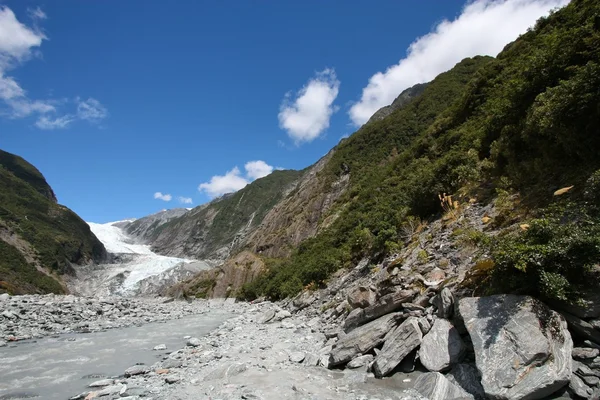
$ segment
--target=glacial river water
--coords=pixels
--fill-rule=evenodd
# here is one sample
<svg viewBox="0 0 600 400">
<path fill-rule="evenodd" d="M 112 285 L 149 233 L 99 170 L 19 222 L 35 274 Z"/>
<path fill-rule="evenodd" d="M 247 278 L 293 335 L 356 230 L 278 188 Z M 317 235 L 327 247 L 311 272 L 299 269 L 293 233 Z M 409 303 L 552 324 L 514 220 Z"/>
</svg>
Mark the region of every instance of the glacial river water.
<svg viewBox="0 0 600 400">
<path fill-rule="evenodd" d="M 100 378 L 87 376 L 119 376 L 129 367 L 137 363 L 152 365 L 163 356 L 184 346 L 186 341 L 182 338 L 188 335 L 198 337 L 205 335 L 232 316 L 218 309 L 206 314 L 190 316 L 161 323 L 152 323 L 137 327 L 122 328 L 87 334 L 65 334 L 60 336 L 22 342 L 0 348 L 0 400 L 28 398 L 50 400 L 63 400 L 85 391 L 88 384 Z M 165 343 L 168 349 L 164 351 L 152 351 L 153 347 Z"/>
</svg>

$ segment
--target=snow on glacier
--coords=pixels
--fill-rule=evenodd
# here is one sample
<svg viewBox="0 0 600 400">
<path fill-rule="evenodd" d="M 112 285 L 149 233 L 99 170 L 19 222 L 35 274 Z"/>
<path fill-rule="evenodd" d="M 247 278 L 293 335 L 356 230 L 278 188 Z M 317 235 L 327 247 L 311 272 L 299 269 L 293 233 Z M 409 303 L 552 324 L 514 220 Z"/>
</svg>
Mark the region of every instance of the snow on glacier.
<svg viewBox="0 0 600 400">
<path fill-rule="evenodd" d="M 108 252 L 114 254 L 129 254 L 134 255 L 132 260 L 124 263 L 115 264 L 110 272 L 110 276 L 114 277 L 122 273 L 127 277 L 122 284 L 122 294 L 128 294 L 133 292 L 141 281 L 152 276 L 159 275 L 173 268 L 182 263 L 188 263 L 195 260 L 164 256 L 154 253 L 148 245 L 136 244 L 122 229 L 114 225 L 122 221 L 117 221 L 103 224 L 87 222 L 92 231 L 103 244 Z"/>
</svg>

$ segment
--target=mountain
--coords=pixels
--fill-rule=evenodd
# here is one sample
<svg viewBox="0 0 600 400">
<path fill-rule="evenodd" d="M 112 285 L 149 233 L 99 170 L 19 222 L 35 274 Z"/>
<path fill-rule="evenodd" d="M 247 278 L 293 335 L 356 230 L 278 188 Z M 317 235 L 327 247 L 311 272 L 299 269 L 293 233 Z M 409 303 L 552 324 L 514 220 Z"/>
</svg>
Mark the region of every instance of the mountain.
<svg viewBox="0 0 600 400">
<path fill-rule="evenodd" d="M 295 295 L 304 287 L 323 286 L 334 271 L 355 265 L 364 258 L 376 261 L 395 254 L 409 246 L 420 246 L 411 240 L 411 232 L 440 217 L 459 221 L 470 203 L 487 209 L 485 232 L 472 232 L 466 227 L 457 227 L 451 245 L 459 247 L 462 239 L 477 247 L 481 263 L 482 279 L 488 291 L 521 292 L 551 299 L 572 297 L 585 286 L 586 272 L 600 260 L 600 239 L 598 210 L 600 181 L 600 105 L 600 3 L 589 0 L 578 0 L 544 18 L 495 57 L 477 57 L 466 59 L 428 83 L 401 93 L 395 105 L 382 109 L 370 121 L 297 178 L 289 192 L 272 205 L 259 226 L 247 230 L 246 240 L 225 253 L 235 256 L 242 249 L 262 257 L 265 271 L 237 294 L 247 298 L 265 295 L 275 299 Z M 235 275 L 229 262 L 224 264 L 223 279 Z M 191 238 L 190 248 L 207 238 Z M 185 287 L 194 295 L 194 285 L 189 280 Z"/>
<path fill-rule="evenodd" d="M 0 150 L 0 277 L 0 292 L 19 293 L 29 293 L 66 292 L 61 280 L 61 275 L 72 274 L 74 265 L 103 261 L 107 255 L 105 248 L 90 230 L 89 226 L 68 208 L 58 204 L 53 191 L 41 173 L 32 165 L 19 156 Z"/>
</svg>

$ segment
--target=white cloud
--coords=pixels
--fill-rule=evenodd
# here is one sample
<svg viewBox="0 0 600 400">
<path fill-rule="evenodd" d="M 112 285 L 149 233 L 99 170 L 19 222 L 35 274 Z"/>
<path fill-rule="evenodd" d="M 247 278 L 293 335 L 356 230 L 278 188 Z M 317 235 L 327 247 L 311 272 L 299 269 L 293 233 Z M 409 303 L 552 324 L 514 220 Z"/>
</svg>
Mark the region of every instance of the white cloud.
<svg viewBox="0 0 600 400">
<path fill-rule="evenodd" d="M 188 197 L 184 197 L 180 196 L 181 197 L 178 197 L 179 202 L 183 204 L 192 204 L 193 202 L 192 198 Z"/>
<path fill-rule="evenodd" d="M 41 129 L 46 130 L 50 130 L 66 128 L 68 126 L 74 121 L 74 117 L 70 115 L 64 115 L 66 116 L 54 118 L 46 116 L 42 116 L 35 122 L 35 126 Z"/>
<path fill-rule="evenodd" d="M 216 175 L 211 178 L 209 182 L 206 182 L 199 185 L 198 190 L 207 194 L 209 197 L 214 198 L 227 193 L 238 191 L 254 180 L 269 175 L 274 169 L 274 167 L 261 160 L 247 162 L 244 167 L 246 172 L 244 177 L 237 166 L 235 167 L 224 175 Z"/>
<path fill-rule="evenodd" d="M 76 97 L 77 107 L 77 115 L 80 119 L 95 122 L 99 121 L 107 117 L 108 113 L 105 107 L 97 100 L 93 98 L 89 98 L 86 100 L 82 100 Z"/>
<path fill-rule="evenodd" d="M 39 48 L 47 37 L 37 26 L 37 22 L 47 19 L 46 14 L 39 8 L 27 10 L 34 26 L 27 26 L 19 21 L 13 11 L 5 6 L 0 6 L 0 117 L 15 119 L 36 116 L 35 126 L 41 129 L 54 129 L 65 128 L 78 119 L 96 123 L 107 116 L 107 111 L 98 101 L 92 98 L 83 101 L 77 98 L 71 101 L 61 101 L 54 99 L 31 99 L 25 90 L 14 77 L 8 75 L 9 71 L 13 70 L 32 58 L 39 54 Z M 76 105 L 76 111 L 71 113 L 59 112 L 57 105 L 74 104 Z"/>
<path fill-rule="evenodd" d="M 171 201 L 172 197 L 170 194 L 164 194 L 160 192 L 156 192 L 154 195 L 154 199 L 158 199 L 167 202 Z"/>
<path fill-rule="evenodd" d="M 405 89 L 415 84 L 430 81 L 440 73 L 448 70 L 464 58 L 479 55 L 487 55 L 496 56 L 506 44 L 514 40 L 532 26 L 541 17 L 548 14 L 552 9 L 566 5 L 570 0 L 475 0 L 467 3 L 459 16 L 452 21 L 446 20 L 442 21 L 428 34 L 415 40 L 407 50 L 407 55 L 397 64 L 390 67 L 384 72 L 379 72 L 371 77 L 368 84 L 363 90 L 361 100 L 351 107 L 349 114 L 353 123 L 358 126 L 364 123 L 380 108 L 389 104 Z"/>
<path fill-rule="evenodd" d="M 248 177 L 253 180 L 256 179 L 261 178 L 268 175 L 272 172 L 274 168 L 261 160 L 251 161 L 246 163 L 245 166 L 246 173 Z"/>
<path fill-rule="evenodd" d="M 310 142 L 316 138 L 325 130 L 329 127 L 330 118 L 337 109 L 332 105 L 338 94 L 340 83 L 336 76 L 334 69 L 328 68 L 320 72 L 312 79 L 296 94 L 294 100 L 291 93 L 287 93 L 280 107 L 280 111 L 278 115 L 280 127 L 286 130 L 289 137 L 293 139 L 296 144 L 304 142 Z"/>
</svg>

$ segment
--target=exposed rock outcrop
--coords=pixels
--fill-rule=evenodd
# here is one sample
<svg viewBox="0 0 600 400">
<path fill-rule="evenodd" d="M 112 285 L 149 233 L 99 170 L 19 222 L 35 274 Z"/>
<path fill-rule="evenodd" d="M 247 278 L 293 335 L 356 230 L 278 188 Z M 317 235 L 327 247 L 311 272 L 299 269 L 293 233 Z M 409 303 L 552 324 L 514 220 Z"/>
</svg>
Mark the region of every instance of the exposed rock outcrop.
<svg viewBox="0 0 600 400">
<path fill-rule="evenodd" d="M 450 368 L 451 366 L 460 362 L 465 353 L 465 346 L 456 328 L 448 321 L 444 319 L 437 319 L 434 323 L 432 328 L 424 337 L 420 347 L 419 356 L 420 360 L 424 367 L 430 371 L 437 372 L 444 371 Z"/>
<path fill-rule="evenodd" d="M 383 347 L 375 359 L 373 366 L 373 370 L 376 376 L 382 377 L 387 375 L 396 368 L 407 355 L 420 345 L 423 337 L 418 322 L 417 318 L 410 317 L 394 330 L 385 336 Z"/>
</svg>

